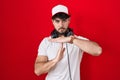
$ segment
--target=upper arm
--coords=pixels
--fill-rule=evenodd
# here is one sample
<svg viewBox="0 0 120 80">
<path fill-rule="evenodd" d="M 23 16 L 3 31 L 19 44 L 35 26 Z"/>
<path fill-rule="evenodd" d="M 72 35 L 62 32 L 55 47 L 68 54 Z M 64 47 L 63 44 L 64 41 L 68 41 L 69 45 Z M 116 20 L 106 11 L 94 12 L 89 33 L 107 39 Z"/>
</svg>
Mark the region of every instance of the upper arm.
<svg viewBox="0 0 120 80">
<path fill-rule="evenodd" d="M 35 63 L 46 62 L 48 61 L 48 57 L 47 56 L 39 55 L 38 55 L 36 59 Z"/>
<path fill-rule="evenodd" d="M 42 67 L 44 63 L 46 63 L 48 61 L 48 57 L 46 56 L 44 56 L 38 55 L 35 62 L 34 67 L 34 71 L 36 75 L 39 75 L 43 73 L 42 69 L 43 71 L 43 68 Z"/>
</svg>

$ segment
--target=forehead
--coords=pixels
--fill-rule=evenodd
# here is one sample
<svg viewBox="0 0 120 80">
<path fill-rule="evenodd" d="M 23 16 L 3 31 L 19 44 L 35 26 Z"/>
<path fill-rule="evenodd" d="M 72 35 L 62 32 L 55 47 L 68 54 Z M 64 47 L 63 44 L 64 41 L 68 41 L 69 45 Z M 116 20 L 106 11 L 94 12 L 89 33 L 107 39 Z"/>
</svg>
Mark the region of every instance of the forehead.
<svg viewBox="0 0 120 80">
<path fill-rule="evenodd" d="M 66 19 L 56 18 L 54 20 L 64 21 L 69 19 L 68 18 Z"/>
<path fill-rule="evenodd" d="M 53 19 L 56 20 L 61 20 L 63 19 L 57 18 Z"/>
</svg>

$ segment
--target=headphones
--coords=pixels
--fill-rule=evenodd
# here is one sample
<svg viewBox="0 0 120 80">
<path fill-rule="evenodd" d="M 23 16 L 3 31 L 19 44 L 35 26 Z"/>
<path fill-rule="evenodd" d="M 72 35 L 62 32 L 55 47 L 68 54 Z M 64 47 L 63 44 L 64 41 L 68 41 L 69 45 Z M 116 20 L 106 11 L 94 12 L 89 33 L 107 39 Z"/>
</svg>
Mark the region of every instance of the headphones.
<svg viewBox="0 0 120 80">
<path fill-rule="evenodd" d="M 74 35 L 73 30 L 70 28 L 69 27 L 63 35 L 66 37 L 73 35 Z M 54 29 L 51 33 L 51 38 L 58 38 L 60 34 L 59 32 Z"/>
</svg>

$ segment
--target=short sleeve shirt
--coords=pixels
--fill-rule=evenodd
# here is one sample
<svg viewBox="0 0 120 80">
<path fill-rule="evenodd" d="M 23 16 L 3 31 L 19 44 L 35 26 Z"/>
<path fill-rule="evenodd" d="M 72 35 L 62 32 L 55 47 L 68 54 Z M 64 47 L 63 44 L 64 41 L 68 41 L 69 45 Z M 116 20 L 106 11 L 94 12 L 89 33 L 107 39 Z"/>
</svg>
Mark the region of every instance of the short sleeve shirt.
<svg viewBox="0 0 120 80">
<path fill-rule="evenodd" d="M 65 48 L 64 56 L 63 57 L 47 75 L 46 78 L 46 80 L 70 80 L 69 72 L 68 59 L 68 55 L 66 54 L 69 54 L 70 66 L 72 80 L 80 80 L 80 63 L 82 58 L 83 52 L 80 48 L 73 44 L 67 43 L 63 43 L 63 47 Z M 40 44 L 38 50 L 38 56 L 40 55 L 47 56 L 49 61 L 50 60 L 51 60 L 55 58 L 59 49 L 61 44 L 59 43 L 54 42 L 50 42 L 48 39 L 52 38 L 50 37 L 45 37 Z M 81 36 L 77 36 L 79 39 L 88 40 L 88 39 Z"/>
</svg>

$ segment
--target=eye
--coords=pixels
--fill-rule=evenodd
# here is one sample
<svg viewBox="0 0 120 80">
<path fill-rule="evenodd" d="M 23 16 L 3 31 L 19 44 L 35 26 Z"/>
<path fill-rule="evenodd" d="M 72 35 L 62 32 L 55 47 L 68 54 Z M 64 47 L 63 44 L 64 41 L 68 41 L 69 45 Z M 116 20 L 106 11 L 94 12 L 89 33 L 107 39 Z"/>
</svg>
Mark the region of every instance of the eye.
<svg viewBox="0 0 120 80">
<path fill-rule="evenodd" d="M 61 21 L 59 20 L 55 20 L 56 23 L 59 23 Z"/>
<path fill-rule="evenodd" d="M 67 22 L 66 18 L 65 20 L 64 18 L 63 22 Z"/>
</svg>

